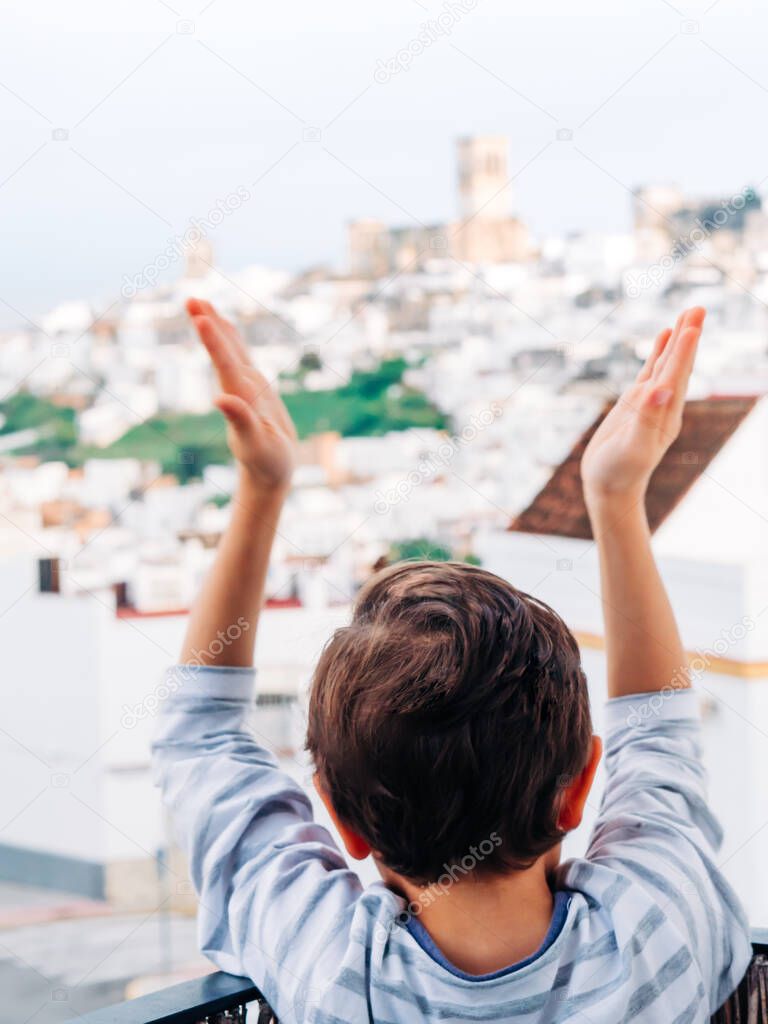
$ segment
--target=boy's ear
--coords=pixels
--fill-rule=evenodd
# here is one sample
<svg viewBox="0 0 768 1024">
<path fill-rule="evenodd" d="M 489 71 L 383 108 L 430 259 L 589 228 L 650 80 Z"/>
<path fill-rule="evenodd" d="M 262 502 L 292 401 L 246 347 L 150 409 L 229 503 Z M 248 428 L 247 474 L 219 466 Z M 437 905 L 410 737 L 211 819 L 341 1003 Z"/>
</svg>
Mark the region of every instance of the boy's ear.
<svg viewBox="0 0 768 1024">
<path fill-rule="evenodd" d="M 372 852 L 370 845 L 340 820 L 316 772 L 313 776 L 313 782 L 315 789 L 327 810 L 339 834 L 350 857 L 356 860 L 363 860 Z"/>
<path fill-rule="evenodd" d="M 594 780 L 595 775 L 602 753 L 603 746 L 600 737 L 593 736 L 590 757 L 584 769 L 562 792 L 560 808 L 557 825 L 560 829 L 567 832 L 576 828 L 581 822 L 585 805 Z"/>
</svg>

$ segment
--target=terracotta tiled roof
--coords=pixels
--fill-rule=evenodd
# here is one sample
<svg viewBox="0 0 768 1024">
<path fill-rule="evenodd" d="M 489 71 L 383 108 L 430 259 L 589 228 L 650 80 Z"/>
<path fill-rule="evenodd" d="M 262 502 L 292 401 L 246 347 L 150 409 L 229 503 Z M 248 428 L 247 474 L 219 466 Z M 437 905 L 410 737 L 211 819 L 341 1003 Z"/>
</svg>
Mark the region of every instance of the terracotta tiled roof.
<svg viewBox="0 0 768 1024">
<path fill-rule="evenodd" d="M 672 511 L 755 406 L 758 398 L 751 396 L 715 397 L 686 403 L 681 434 L 670 448 L 651 479 L 646 504 L 651 530 L 655 531 Z M 586 445 L 613 405 L 609 404 L 582 436 L 565 459 L 555 470 L 547 483 L 530 504 L 510 525 L 511 530 L 529 533 L 556 535 L 580 539 L 592 539 L 592 534 L 582 494 L 580 472 L 580 461 Z"/>
</svg>

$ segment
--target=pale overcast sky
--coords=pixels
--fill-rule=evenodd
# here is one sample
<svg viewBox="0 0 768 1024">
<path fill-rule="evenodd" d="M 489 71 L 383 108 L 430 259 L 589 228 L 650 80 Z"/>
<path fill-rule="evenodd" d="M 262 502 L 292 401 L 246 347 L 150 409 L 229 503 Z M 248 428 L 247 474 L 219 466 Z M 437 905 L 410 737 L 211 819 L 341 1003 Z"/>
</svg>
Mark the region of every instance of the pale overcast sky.
<svg viewBox="0 0 768 1024">
<path fill-rule="evenodd" d="M 219 199 L 243 185 L 253 196 L 212 234 L 218 263 L 231 270 L 256 262 L 290 269 L 321 261 L 344 265 L 346 220 L 371 215 L 394 223 L 441 220 L 455 215 L 454 139 L 460 134 L 508 134 L 517 210 L 537 235 L 572 229 L 624 230 L 630 220 L 629 188 L 647 180 L 673 180 L 690 191 L 726 194 L 768 178 L 766 40 L 768 11 L 756 13 L 746 0 L 714 0 L 688 5 L 662 0 L 574 4 L 569 0 L 457 0 L 448 31 L 387 81 L 376 81 L 375 71 L 418 37 L 422 24 L 446 11 L 444 0 L 391 0 L 387 5 L 356 0 L 290 0 L 267 4 L 228 0 L 137 0 L 125 5 L 85 0 L 2 0 L 0 43 L 0 216 L 3 244 L 0 284 L 0 324 L 37 316 L 68 297 L 107 302 L 118 294 L 123 274 L 135 275 L 193 217 L 203 218 Z M 573 141 L 557 141 L 557 130 L 572 129 Z"/>
</svg>

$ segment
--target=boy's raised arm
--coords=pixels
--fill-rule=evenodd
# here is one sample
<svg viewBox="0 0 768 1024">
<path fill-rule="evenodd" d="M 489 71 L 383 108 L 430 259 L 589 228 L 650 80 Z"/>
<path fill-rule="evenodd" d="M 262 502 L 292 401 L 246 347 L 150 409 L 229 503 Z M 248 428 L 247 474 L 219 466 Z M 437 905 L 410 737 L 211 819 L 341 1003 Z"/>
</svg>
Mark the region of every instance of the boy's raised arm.
<svg viewBox="0 0 768 1024">
<path fill-rule="evenodd" d="M 599 554 L 606 637 L 608 697 L 616 697 L 657 690 L 674 683 L 677 688 L 689 686 L 686 659 L 671 606 L 653 556 L 644 500 L 650 477 L 680 431 L 686 392 L 705 315 L 703 308 L 691 308 L 681 315 L 673 330 L 664 330 L 657 338 L 651 354 L 630 388 L 623 394 L 591 439 L 581 463 L 584 493 Z"/>
<path fill-rule="evenodd" d="M 253 648 L 271 547 L 294 461 L 296 433 L 281 401 L 251 364 L 237 332 L 208 303 L 190 299 L 188 310 L 216 369 L 222 393 L 215 403 L 227 419 L 229 445 L 240 467 L 231 520 L 190 618 L 181 658 L 183 665 L 168 672 L 168 694 L 157 720 L 153 745 L 153 770 L 199 898 L 198 933 L 202 951 L 223 971 L 251 976 L 282 1022 L 305 1020 L 303 1008 L 325 984 L 329 963 L 338 964 L 348 939 L 335 923 L 355 904 L 362 887 L 325 829 L 314 823 L 309 799 L 292 776 L 282 769 L 259 733 L 259 717 L 254 712 Z M 309 913 L 317 915 L 309 929 L 303 927 Z"/>
<path fill-rule="evenodd" d="M 633 882 L 654 901 L 649 912 L 660 935 L 664 924 L 663 966 L 657 978 L 673 965 L 693 960 L 700 975 L 699 993 L 685 1019 L 708 1019 L 739 983 L 751 954 L 746 916 L 717 863 L 723 832 L 708 806 L 698 704 L 690 686 L 685 655 L 668 597 L 654 560 L 645 510 L 646 492 L 651 475 L 679 433 L 687 388 L 705 315 L 703 308 L 686 310 L 673 329 L 661 332 L 641 373 L 598 428 L 581 461 L 585 495 L 599 554 L 606 639 L 608 703 L 604 714 L 606 786 L 586 856 L 591 869 L 605 869 Z M 632 695 L 662 690 L 669 699 L 632 701 Z M 639 925 L 632 938 L 643 946 L 647 938 Z M 570 884 L 580 885 L 578 867 Z"/>
<path fill-rule="evenodd" d="M 212 359 L 222 392 L 215 403 L 227 420 L 229 445 L 239 465 L 239 483 L 232 502 L 232 519 L 220 543 L 215 563 L 191 612 L 180 661 L 211 666 L 248 666 L 252 665 L 256 626 L 261 604 L 271 548 L 280 513 L 289 485 L 295 457 L 296 433 L 285 406 L 264 377 L 252 366 L 246 349 L 234 326 L 221 317 L 209 303 L 192 298 L 186 306 L 200 337 Z"/>
</svg>

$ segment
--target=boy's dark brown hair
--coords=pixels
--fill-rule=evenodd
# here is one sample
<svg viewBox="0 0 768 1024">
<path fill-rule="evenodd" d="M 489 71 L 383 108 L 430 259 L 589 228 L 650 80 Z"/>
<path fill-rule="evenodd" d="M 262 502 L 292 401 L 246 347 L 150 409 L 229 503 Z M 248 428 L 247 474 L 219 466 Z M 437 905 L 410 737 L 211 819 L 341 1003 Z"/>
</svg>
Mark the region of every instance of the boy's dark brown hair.
<svg viewBox="0 0 768 1024">
<path fill-rule="evenodd" d="M 311 690 L 307 741 L 320 781 L 341 820 L 365 840 L 388 868 L 421 885 L 432 882 L 484 840 L 493 839 L 493 851 L 477 860 L 476 871 L 499 872 L 525 867 L 562 839 L 557 824 L 559 792 L 584 769 L 590 755 L 592 730 L 587 690 L 576 641 L 559 616 L 546 605 L 479 567 L 457 563 L 405 562 L 379 572 L 360 591 L 350 625 L 337 631 L 324 649 L 316 669 Z"/>
</svg>

